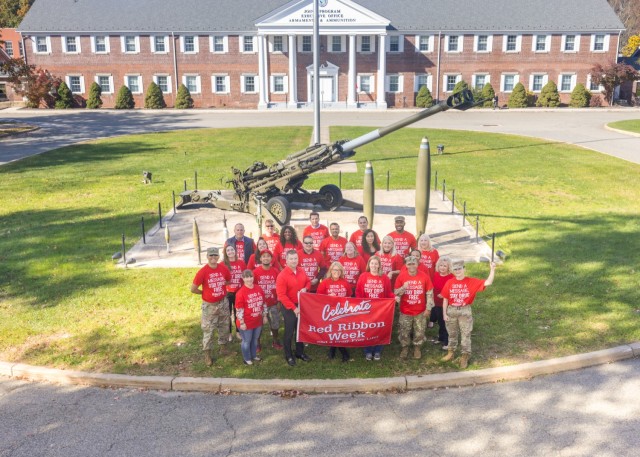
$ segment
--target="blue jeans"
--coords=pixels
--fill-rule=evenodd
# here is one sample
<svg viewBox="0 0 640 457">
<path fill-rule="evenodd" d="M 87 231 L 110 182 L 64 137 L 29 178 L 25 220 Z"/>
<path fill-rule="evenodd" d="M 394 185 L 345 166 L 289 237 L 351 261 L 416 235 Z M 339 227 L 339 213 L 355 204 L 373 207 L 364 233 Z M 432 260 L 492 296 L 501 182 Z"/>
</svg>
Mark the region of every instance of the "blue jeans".
<svg viewBox="0 0 640 457">
<path fill-rule="evenodd" d="M 256 357 L 259 338 L 262 330 L 262 326 L 257 327 L 257 328 L 249 330 L 240 330 L 242 338 L 241 347 L 242 354 L 245 361 L 252 361 Z"/>
<path fill-rule="evenodd" d="M 375 345 L 377 346 L 373 346 L 365 347 L 364 350 L 365 355 L 370 354 L 381 354 L 383 347 L 383 345 Z"/>
</svg>

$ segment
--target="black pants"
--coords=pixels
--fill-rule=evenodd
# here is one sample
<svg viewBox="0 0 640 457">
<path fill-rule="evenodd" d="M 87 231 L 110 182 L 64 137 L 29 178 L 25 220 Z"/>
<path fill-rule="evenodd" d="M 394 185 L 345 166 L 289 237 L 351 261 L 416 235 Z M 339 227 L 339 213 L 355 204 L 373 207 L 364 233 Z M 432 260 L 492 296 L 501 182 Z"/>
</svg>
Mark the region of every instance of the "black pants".
<svg viewBox="0 0 640 457">
<path fill-rule="evenodd" d="M 438 340 L 442 342 L 445 346 L 448 345 L 448 333 L 446 329 L 446 326 L 443 315 L 443 307 L 434 306 L 431 312 L 431 321 L 437 322 L 439 329 Z"/>
<path fill-rule="evenodd" d="M 293 357 L 291 348 L 292 342 L 297 326 L 297 318 L 293 310 L 283 307 L 284 328 L 284 339 L 283 343 L 284 347 L 284 354 L 286 360 Z M 295 342 L 295 356 L 302 356 L 304 352 L 304 344 L 300 342 Z"/>
<path fill-rule="evenodd" d="M 231 334 L 234 325 L 239 334 L 239 328 L 235 325 L 236 321 L 236 317 L 235 302 L 236 292 L 228 292 L 226 296 L 229 306 L 230 317 L 229 326 L 229 330 Z"/>
</svg>

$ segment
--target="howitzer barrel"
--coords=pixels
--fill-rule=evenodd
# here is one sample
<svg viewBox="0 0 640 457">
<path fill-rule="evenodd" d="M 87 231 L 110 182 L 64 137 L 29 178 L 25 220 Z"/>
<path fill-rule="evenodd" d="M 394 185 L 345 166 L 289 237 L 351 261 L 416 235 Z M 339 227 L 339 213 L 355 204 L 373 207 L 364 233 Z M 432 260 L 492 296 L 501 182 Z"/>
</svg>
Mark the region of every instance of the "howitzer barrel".
<svg viewBox="0 0 640 457">
<path fill-rule="evenodd" d="M 349 152 L 354 150 L 359 147 L 376 140 L 386 135 L 439 112 L 445 111 L 451 108 L 458 109 L 467 109 L 480 102 L 474 102 L 473 94 L 470 90 L 466 89 L 450 96 L 447 100 L 428 108 L 388 126 L 380 128 L 354 139 L 344 143 L 342 147 L 343 152 Z"/>
</svg>

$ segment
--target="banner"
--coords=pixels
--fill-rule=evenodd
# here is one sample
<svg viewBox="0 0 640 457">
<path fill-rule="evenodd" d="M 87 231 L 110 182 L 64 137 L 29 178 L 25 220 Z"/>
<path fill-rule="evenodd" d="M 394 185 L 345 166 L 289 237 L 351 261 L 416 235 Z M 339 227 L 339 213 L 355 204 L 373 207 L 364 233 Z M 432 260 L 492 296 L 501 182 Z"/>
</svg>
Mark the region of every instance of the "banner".
<svg viewBox="0 0 640 457">
<path fill-rule="evenodd" d="M 389 299 L 367 299 L 335 297 L 326 295 L 303 293 L 300 296 L 300 313 L 298 321 L 297 341 L 316 345 L 346 347 L 363 347 L 390 344 L 392 331 L 395 302 L 393 298 Z"/>
</svg>

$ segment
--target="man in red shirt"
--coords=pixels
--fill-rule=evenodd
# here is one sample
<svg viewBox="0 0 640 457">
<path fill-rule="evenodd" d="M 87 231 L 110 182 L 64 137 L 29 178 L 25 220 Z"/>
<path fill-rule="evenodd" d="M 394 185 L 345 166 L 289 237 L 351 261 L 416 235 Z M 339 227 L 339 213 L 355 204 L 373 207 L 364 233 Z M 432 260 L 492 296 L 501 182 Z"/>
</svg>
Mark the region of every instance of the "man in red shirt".
<svg viewBox="0 0 640 457">
<path fill-rule="evenodd" d="M 407 257 L 411 249 L 415 248 L 417 245 L 415 236 L 404 229 L 405 225 L 405 216 L 396 216 L 394 220 L 396 230 L 387 235 L 393 237 L 396 250 L 396 254 L 400 255 L 403 258 Z"/>
<path fill-rule="evenodd" d="M 340 228 L 339 224 L 334 222 L 330 224 L 330 237 L 324 239 L 321 244 L 320 251 L 323 256 L 325 261 L 325 265 L 330 266 L 334 261 L 338 261 L 343 254 L 347 241 L 347 239 L 339 235 L 340 232 Z"/>
<path fill-rule="evenodd" d="M 305 228 L 303 232 L 303 237 L 311 236 L 313 240 L 313 245 L 314 249 L 319 249 L 321 244 L 322 240 L 330 236 L 328 228 L 320 223 L 320 218 L 319 213 L 315 212 L 310 212 L 310 225 Z"/>
<path fill-rule="evenodd" d="M 396 279 L 396 299 L 400 304 L 399 327 L 399 338 L 402 348 L 400 355 L 403 359 L 407 359 L 410 343 L 414 345 L 414 359 L 421 359 L 421 346 L 424 342 L 427 318 L 434 305 L 433 292 L 433 286 L 427 273 L 418 270 L 419 259 L 409 255 L 405 260 L 406 270 L 401 272 Z M 410 336 L 413 330 L 413 341 L 411 341 Z"/>
<path fill-rule="evenodd" d="M 451 263 L 454 277 L 446 283 L 440 294 L 443 298 L 443 315 L 449 336 L 448 353 L 442 360 L 449 361 L 453 359 L 458 345 L 458 335 L 461 335 L 462 354 L 460 360 L 460 368 L 467 368 L 471 352 L 471 334 L 473 327 L 473 320 L 471 306 L 475 298 L 476 294 L 492 284 L 494 279 L 496 264 L 491 261 L 490 268 L 490 273 L 486 281 L 477 278 L 465 277 L 464 260 L 456 260 Z"/>
<path fill-rule="evenodd" d="M 213 362 L 211 351 L 213 343 L 213 331 L 217 328 L 221 355 L 227 355 L 226 346 L 228 341 L 230 314 L 226 296 L 226 288 L 231 278 L 229 270 L 222 264 L 218 264 L 219 256 L 219 250 L 216 246 L 207 249 L 208 263 L 197 272 L 190 288 L 192 293 L 202 295 L 201 315 L 201 326 L 203 333 L 203 348 L 206 366 L 211 366 Z"/>
<path fill-rule="evenodd" d="M 296 328 L 299 314 L 299 293 L 310 290 L 310 282 L 304 271 L 298 267 L 298 256 L 297 252 L 293 250 L 289 250 L 285 258 L 286 266 L 279 274 L 276 281 L 276 287 L 277 297 L 283 307 L 283 314 L 285 326 L 284 341 L 284 351 L 286 362 L 293 367 L 296 363 L 291 350 L 291 345 Z M 295 347 L 295 357 L 303 361 L 308 362 L 312 359 L 304 353 L 304 344 L 301 342 L 296 342 Z"/>
<path fill-rule="evenodd" d="M 303 237 L 303 249 L 297 251 L 299 260 L 298 266 L 304 270 L 310 281 L 311 287 L 310 292 L 315 292 L 320 281 L 328 269 L 320 252 L 314 249 L 314 243 L 312 238 L 309 234 Z"/>
<path fill-rule="evenodd" d="M 280 316 L 280 310 L 277 305 L 276 284 L 276 280 L 279 272 L 278 269 L 271 264 L 273 256 L 269 250 L 261 252 L 260 260 L 261 264 L 254 270 L 254 279 L 256 284 L 261 287 L 265 295 L 265 300 L 267 307 L 267 314 L 273 339 L 272 346 L 275 349 L 282 349 L 283 347 L 278 338 L 281 317 Z"/>
<path fill-rule="evenodd" d="M 273 254 L 275 251 L 276 246 L 280 244 L 280 235 L 275 232 L 275 222 L 271 219 L 266 219 L 264 223 L 265 225 L 265 233 L 263 233 L 262 237 L 266 242 L 268 246 L 269 251 Z"/>
</svg>

